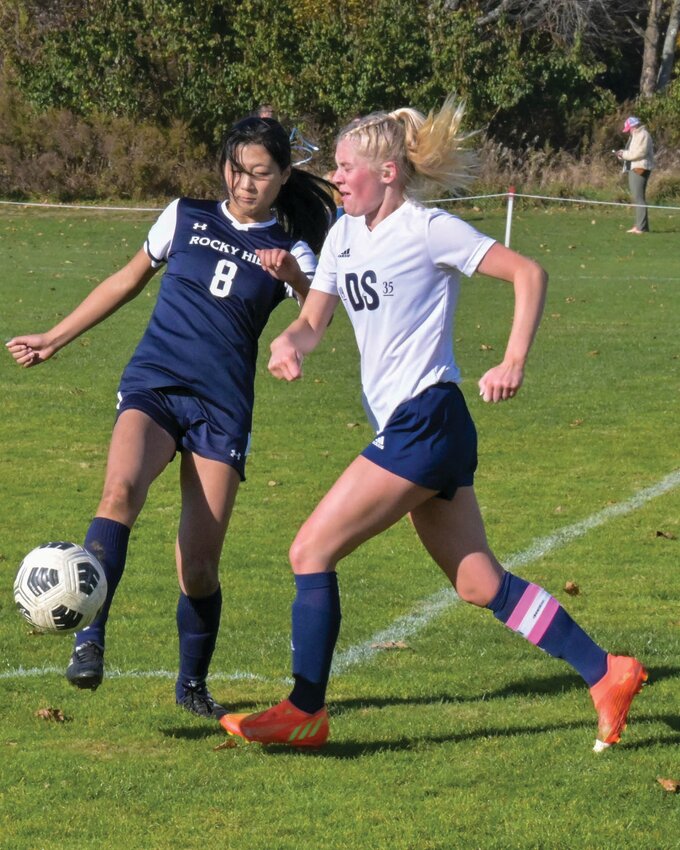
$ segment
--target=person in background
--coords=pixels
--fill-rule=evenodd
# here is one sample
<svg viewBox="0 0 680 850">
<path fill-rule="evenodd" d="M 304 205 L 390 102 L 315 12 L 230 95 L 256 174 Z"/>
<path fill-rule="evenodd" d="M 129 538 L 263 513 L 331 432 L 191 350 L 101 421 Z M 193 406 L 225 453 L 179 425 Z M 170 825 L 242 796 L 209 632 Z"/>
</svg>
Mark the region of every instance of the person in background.
<svg viewBox="0 0 680 850">
<path fill-rule="evenodd" d="M 317 346 L 338 303 L 342 301 L 354 330 L 360 353 L 364 407 L 376 433 L 375 439 L 352 461 L 302 525 L 289 551 L 297 591 L 292 607 L 293 688 L 288 697 L 270 709 L 252 714 L 227 714 L 219 720 L 225 731 L 250 741 L 317 747 L 327 742 L 329 727 L 325 696 L 342 615 L 336 567 L 349 553 L 408 514 L 424 547 L 465 601 L 491 613 L 498 621 L 552 657 L 565 660 L 586 681 L 598 716 L 597 752 L 619 741 L 631 702 L 648 675 L 636 658 L 611 654 L 596 644 L 547 590 L 504 569 L 489 546 L 473 485 L 477 461 L 477 433 L 459 385 L 460 373 L 453 354 L 454 316 L 462 275 L 483 274 L 512 284 L 515 298 L 514 315 L 503 360 L 480 377 L 479 392 L 485 402 L 502 403 L 514 398 L 522 386 L 526 361 L 542 315 L 548 275 L 536 262 L 507 248 L 450 213 L 416 202 L 436 187 L 458 188 L 470 169 L 461 144 L 462 108 L 449 98 L 439 112 L 425 116 L 410 107 L 372 114 L 346 127 L 337 138 L 335 179 L 347 213 L 336 222 L 325 242 L 310 292 L 298 319 L 271 343 L 270 372 L 288 382 L 301 378 L 303 357 Z"/>
<path fill-rule="evenodd" d="M 635 224 L 627 233 L 638 234 L 649 232 L 648 211 L 646 200 L 646 189 L 651 172 L 654 167 L 654 151 L 652 138 L 648 130 L 638 117 L 630 116 L 625 121 L 622 132 L 629 135 L 626 147 L 615 152 L 617 157 L 624 165 L 624 171 L 628 172 L 629 187 L 635 208 Z"/>
<path fill-rule="evenodd" d="M 179 639 L 179 671 L 175 688 L 176 704 L 198 716 L 217 719 L 226 711 L 209 693 L 206 680 L 219 629 L 222 601 L 219 568 L 222 547 L 249 450 L 258 339 L 275 307 L 289 296 L 303 304 L 321 245 L 336 212 L 329 186 L 321 179 L 291 166 L 291 146 L 285 129 L 272 118 L 249 117 L 235 124 L 224 139 L 219 168 L 226 187 L 226 198 L 218 201 L 181 198 L 168 205 L 152 227 L 144 245 L 126 265 L 98 285 L 73 312 L 46 333 L 16 336 L 5 345 L 19 366 L 32 367 L 44 363 L 66 345 L 140 294 L 159 268 L 167 265 L 149 323 L 121 378 L 102 497 L 83 544 L 101 560 L 109 587 L 103 610 L 89 627 L 77 633 L 65 678 L 80 689 L 97 689 L 104 677 L 105 630 L 112 600 L 125 568 L 130 532 L 144 505 L 150 486 L 179 452 L 181 506 L 175 552 L 180 591 L 176 614 Z M 139 641 L 144 639 L 143 622 L 139 627 Z"/>
</svg>

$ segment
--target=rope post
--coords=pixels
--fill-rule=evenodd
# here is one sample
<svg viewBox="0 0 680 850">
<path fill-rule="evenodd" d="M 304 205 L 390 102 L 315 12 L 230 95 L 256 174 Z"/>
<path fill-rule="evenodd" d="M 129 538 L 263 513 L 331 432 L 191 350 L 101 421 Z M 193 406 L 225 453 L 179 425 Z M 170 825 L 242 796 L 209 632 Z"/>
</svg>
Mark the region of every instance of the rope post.
<svg viewBox="0 0 680 850">
<path fill-rule="evenodd" d="M 515 187 L 510 185 L 507 195 L 508 200 L 506 222 L 505 240 L 504 243 L 505 247 L 509 247 L 510 244 L 512 221 L 515 193 Z"/>
</svg>

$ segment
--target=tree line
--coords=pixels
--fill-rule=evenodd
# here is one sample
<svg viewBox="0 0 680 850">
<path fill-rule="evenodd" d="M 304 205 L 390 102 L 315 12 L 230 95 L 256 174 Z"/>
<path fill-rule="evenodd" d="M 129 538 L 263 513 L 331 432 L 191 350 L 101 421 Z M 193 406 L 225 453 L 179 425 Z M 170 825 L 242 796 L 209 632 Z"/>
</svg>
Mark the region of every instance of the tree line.
<svg viewBox="0 0 680 850">
<path fill-rule="evenodd" d="M 680 90 L 674 71 L 680 8 L 680 0 L 451 0 L 225 0 L 60 0 L 5 0 L 0 11 L 1 109 L 0 146 L 10 144 L 13 123 L 27 124 L 48 114 L 71 115 L 80 128 L 103 122 L 125 135 L 135 131 L 185 134 L 194 154 L 214 151 L 226 127 L 264 102 L 326 145 L 337 128 L 358 113 L 408 104 L 427 111 L 452 91 L 466 100 L 469 127 L 483 128 L 489 138 L 508 147 L 584 151 L 607 119 L 618 121 L 623 109 L 632 107 L 665 128 L 670 144 L 677 143 Z"/>
</svg>

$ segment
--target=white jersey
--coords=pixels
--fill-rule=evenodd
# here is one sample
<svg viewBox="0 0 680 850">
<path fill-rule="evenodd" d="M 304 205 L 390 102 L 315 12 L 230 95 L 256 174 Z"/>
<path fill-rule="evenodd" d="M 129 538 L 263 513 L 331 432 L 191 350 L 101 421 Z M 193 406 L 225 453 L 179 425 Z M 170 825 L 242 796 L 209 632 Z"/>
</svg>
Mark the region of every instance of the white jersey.
<svg viewBox="0 0 680 850">
<path fill-rule="evenodd" d="M 461 377 L 453 355 L 454 315 L 458 297 L 460 272 L 470 277 L 495 241 L 449 213 L 407 201 L 370 231 L 363 217 L 342 216 L 331 230 L 324 244 L 311 288 L 341 297 L 352 323 L 361 357 L 361 373 L 364 408 L 376 431 L 381 431 L 397 406 L 438 382 L 457 382 Z"/>
</svg>

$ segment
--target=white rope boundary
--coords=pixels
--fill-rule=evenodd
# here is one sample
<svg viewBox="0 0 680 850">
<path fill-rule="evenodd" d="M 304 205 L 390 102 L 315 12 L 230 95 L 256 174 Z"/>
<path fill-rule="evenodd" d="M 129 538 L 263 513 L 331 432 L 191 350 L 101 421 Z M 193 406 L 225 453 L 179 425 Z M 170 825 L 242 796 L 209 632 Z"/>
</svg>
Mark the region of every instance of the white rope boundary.
<svg viewBox="0 0 680 850">
<path fill-rule="evenodd" d="M 624 202 L 604 201 L 581 198 L 558 197 L 552 196 L 528 194 L 517 192 L 511 190 L 507 192 L 495 194 L 472 196 L 462 196 L 434 199 L 428 203 L 439 203 L 459 201 L 466 201 L 493 198 L 522 198 L 552 201 L 560 203 L 571 203 L 583 205 L 600 205 L 631 208 L 641 205 L 628 202 Z M 676 211 L 680 211 L 680 207 L 663 205 L 644 204 L 647 208 Z"/>
<path fill-rule="evenodd" d="M 507 192 L 472 196 L 458 196 L 434 199 L 427 202 L 431 204 L 461 202 L 503 198 L 507 198 L 506 223 L 504 242 L 505 247 L 510 247 L 513 216 L 515 198 L 522 198 L 571 204 L 608 206 L 626 208 L 635 208 L 641 206 L 635 203 L 593 200 L 582 198 L 568 198 L 520 193 L 516 192 L 514 187 L 510 187 Z M 102 206 L 92 205 L 76 205 L 10 201 L 0 200 L 0 205 L 6 205 L 30 207 L 40 207 L 64 210 L 70 210 L 142 212 L 161 212 L 160 208 Z M 645 207 L 658 210 L 680 211 L 680 207 L 661 205 L 645 204 Z"/>
<path fill-rule="evenodd" d="M 584 205 L 597 205 L 629 208 L 639 206 L 633 203 L 627 202 L 604 201 L 582 198 L 561 197 L 523 193 L 511 189 L 507 192 L 468 196 L 454 196 L 429 200 L 427 203 L 446 203 L 503 198 L 509 199 L 513 197 Z M 162 212 L 163 207 L 134 207 L 36 202 L 0 200 L 0 205 L 58 209 L 66 211 L 70 210 L 132 212 Z M 680 211 L 680 206 L 645 204 L 648 208 L 675 211 Z"/>
<path fill-rule="evenodd" d="M 563 528 L 549 535 L 537 538 L 525 549 L 507 558 L 504 563 L 509 570 L 528 565 L 582 537 L 613 519 L 625 516 L 639 509 L 652 500 L 672 491 L 680 485 L 680 470 L 676 470 L 652 485 L 639 491 L 627 500 L 607 507 L 578 522 Z M 375 633 L 372 637 L 337 654 L 332 667 L 332 675 L 342 675 L 357 666 L 368 663 L 377 655 L 384 652 L 386 646 L 413 638 L 441 614 L 458 603 L 460 599 L 452 588 L 444 588 L 416 604 L 412 611 L 397 619 L 388 627 Z M 291 680 L 286 678 L 273 678 L 244 671 L 210 673 L 211 681 L 255 681 L 270 684 L 289 684 Z M 39 677 L 48 674 L 63 675 L 63 668 L 46 666 L 27 668 L 20 667 L 0 672 L 0 680 L 9 680 Z M 107 668 L 106 677 L 127 679 L 146 678 L 175 679 L 176 672 L 162 670 L 148 671 L 111 669 Z"/>
<path fill-rule="evenodd" d="M 162 212 L 162 208 L 158 208 L 107 206 L 76 204 L 67 204 L 40 202 L 29 202 L 0 200 L 0 205 L 60 209 L 66 211 L 75 210 L 98 211 L 148 212 Z"/>
</svg>

